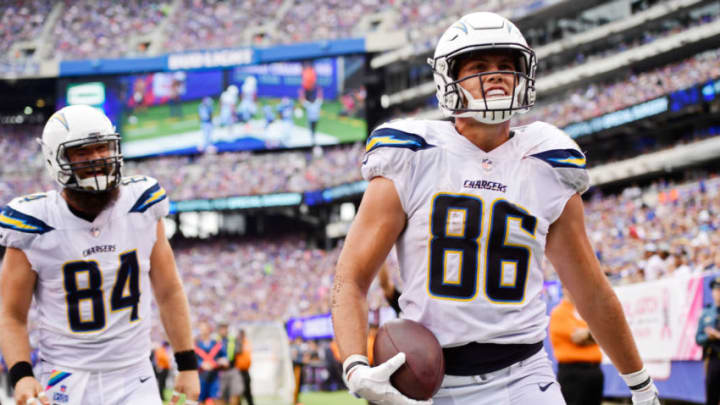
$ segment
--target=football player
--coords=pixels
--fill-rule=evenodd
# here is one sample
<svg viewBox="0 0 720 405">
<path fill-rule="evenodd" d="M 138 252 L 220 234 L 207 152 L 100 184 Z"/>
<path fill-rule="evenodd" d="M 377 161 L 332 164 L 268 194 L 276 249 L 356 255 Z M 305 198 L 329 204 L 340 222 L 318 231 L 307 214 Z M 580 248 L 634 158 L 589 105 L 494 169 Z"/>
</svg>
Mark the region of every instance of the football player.
<svg viewBox="0 0 720 405">
<path fill-rule="evenodd" d="M 350 390 L 376 404 L 419 404 L 401 394 L 388 381 L 390 374 L 404 363 L 404 353 L 372 368 L 366 358 L 367 310 L 366 293 L 380 265 L 395 243 L 404 285 L 400 300 L 402 317 L 419 322 L 434 333 L 443 348 L 446 375 L 439 392 L 431 399 L 436 404 L 491 404 L 496 405 L 565 404 L 543 346 L 547 325 L 546 307 L 541 298 L 543 275 L 540 265 L 546 253 L 563 283 L 577 299 L 577 309 L 630 387 L 634 404 L 659 404 L 656 387 L 644 367 L 618 300 L 603 274 L 585 233 L 582 194 L 589 186 L 584 157 L 576 143 L 556 127 L 540 121 L 521 128 L 510 128 L 510 117 L 534 106 L 536 57 L 517 28 L 509 20 L 492 13 L 480 12 L 464 16 L 444 32 L 429 63 L 433 68 L 440 109 L 454 121 L 396 120 L 376 128 L 368 139 L 362 172 L 369 184 L 338 261 L 332 300 L 334 329 L 344 361 L 344 377 Z"/>
<path fill-rule="evenodd" d="M 9 366 L 16 403 L 109 404 L 162 404 L 150 360 L 151 286 L 180 371 L 174 389 L 192 401 L 198 398 L 199 382 L 190 324 L 188 304 L 162 221 L 169 211 L 169 203 L 164 189 L 151 177 L 123 178 L 119 136 L 107 116 L 99 110 L 88 106 L 70 106 L 57 111 L 45 125 L 40 142 L 49 172 L 63 189 L 13 199 L 0 213 L 0 244 L 7 246 L 0 274 L 0 346 Z M 33 296 L 38 306 L 38 328 L 41 363 L 39 375 L 35 376 L 31 367 L 27 325 L 27 315 Z"/>
</svg>

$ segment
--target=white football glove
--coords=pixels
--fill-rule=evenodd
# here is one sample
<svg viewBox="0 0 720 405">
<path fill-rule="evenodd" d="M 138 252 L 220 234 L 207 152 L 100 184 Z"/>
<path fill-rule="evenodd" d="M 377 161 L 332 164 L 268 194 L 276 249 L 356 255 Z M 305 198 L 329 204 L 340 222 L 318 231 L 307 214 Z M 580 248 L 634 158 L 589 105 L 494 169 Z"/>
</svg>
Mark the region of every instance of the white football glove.
<svg viewBox="0 0 720 405">
<path fill-rule="evenodd" d="M 370 367 L 367 356 L 357 355 L 352 355 L 347 358 L 343 365 L 343 378 L 350 391 L 355 395 L 364 398 L 368 401 L 378 405 L 431 405 L 433 400 L 423 401 L 414 400 L 405 396 L 390 384 L 390 378 L 393 373 L 405 363 L 405 353 L 398 353 L 387 361 L 375 367 Z"/>
<path fill-rule="evenodd" d="M 632 401 L 633 405 L 660 405 L 659 397 L 659 393 L 652 379 L 644 367 L 639 371 L 627 374 L 620 374 L 630 388 L 632 395 Z"/>
</svg>

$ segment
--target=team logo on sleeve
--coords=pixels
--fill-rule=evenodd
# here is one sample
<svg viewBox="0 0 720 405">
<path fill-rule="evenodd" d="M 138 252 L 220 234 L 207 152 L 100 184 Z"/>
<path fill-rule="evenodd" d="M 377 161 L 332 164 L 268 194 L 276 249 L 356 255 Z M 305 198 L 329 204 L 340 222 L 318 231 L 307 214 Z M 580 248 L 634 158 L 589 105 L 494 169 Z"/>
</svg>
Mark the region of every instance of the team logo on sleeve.
<svg viewBox="0 0 720 405">
<path fill-rule="evenodd" d="M 8 206 L 4 206 L 0 212 L 0 227 L 22 232 L 41 234 L 48 232 L 55 229 L 41 220 L 16 210 Z"/>
<path fill-rule="evenodd" d="M 130 210 L 130 212 L 137 212 L 141 213 L 145 212 L 148 208 L 167 198 L 167 195 L 165 191 L 160 185 L 156 183 L 142 194 L 134 205 Z"/>
<path fill-rule="evenodd" d="M 369 152 L 380 147 L 387 147 L 404 148 L 416 151 L 433 147 L 435 145 L 428 144 L 423 137 L 410 133 L 391 128 L 381 128 L 374 131 L 373 132 L 368 139 L 366 146 L 366 152 Z"/>
<path fill-rule="evenodd" d="M 553 167 L 558 167 L 577 168 L 584 169 L 586 166 L 586 158 L 580 151 L 573 149 L 555 149 L 531 155 L 533 157 L 537 158 L 546 162 Z"/>
</svg>

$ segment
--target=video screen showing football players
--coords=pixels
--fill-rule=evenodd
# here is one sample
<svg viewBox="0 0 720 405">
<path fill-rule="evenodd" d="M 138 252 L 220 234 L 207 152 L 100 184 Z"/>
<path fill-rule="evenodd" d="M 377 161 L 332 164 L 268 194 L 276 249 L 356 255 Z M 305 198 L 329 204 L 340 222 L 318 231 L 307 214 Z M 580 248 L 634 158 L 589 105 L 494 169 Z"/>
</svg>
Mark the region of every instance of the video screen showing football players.
<svg viewBox="0 0 720 405">
<path fill-rule="evenodd" d="M 105 78 L 107 88 L 114 88 L 105 98 L 117 98 L 106 104 L 118 105 L 118 110 L 111 118 L 121 131 L 123 155 L 128 158 L 158 155 L 179 154 L 319 146 L 364 140 L 367 134 L 365 118 L 365 92 L 362 82 L 363 57 L 356 56 L 244 66 L 221 70 L 160 72 Z M 63 79 L 60 84 L 58 105 L 68 105 L 74 88 L 94 80 Z"/>
</svg>

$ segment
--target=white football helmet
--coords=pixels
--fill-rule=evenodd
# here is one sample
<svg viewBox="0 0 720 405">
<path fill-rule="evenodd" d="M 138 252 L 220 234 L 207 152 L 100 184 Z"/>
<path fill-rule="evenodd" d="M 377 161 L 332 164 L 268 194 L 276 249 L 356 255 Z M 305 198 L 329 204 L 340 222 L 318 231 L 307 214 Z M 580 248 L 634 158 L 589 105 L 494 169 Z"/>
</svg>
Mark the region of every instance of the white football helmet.
<svg viewBox="0 0 720 405">
<path fill-rule="evenodd" d="M 108 117 L 99 109 L 84 105 L 74 105 L 62 108 L 52 115 L 43 129 L 42 138 L 38 140 L 41 145 L 47 168 L 51 176 L 63 187 L 81 191 L 96 192 L 102 192 L 118 186 L 122 177 L 121 170 L 123 163 L 120 147 L 120 137 Z M 67 156 L 67 149 L 106 142 L 109 144 L 110 153 L 107 157 L 79 162 L 71 163 Z M 83 178 L 77 176 L 76 171 L 89 168 L 98 169 L 93 175 Z"/>
<path fill-rule="evenodd" d="M 535 103 L 535 78 L 537 63 L 534 51 L 528 47 L 526 40 L 514 24 L 502 16 L 488 12 L 476 12 L 464 16 L 448 28 L 439 40 L 433 58 L 427 59 L 433 70 L 437 97 L 441 111 L 448 117 L 471 117 L 482 123 L 495 124 L 507 121 L 517 112 L 527 112 Z M 458 56 L 478 51 L 506 49 L 517 55 L 516 67 L 520 71 L 500 71 L 504 73 L 512 73 L 514 78 L 514 87 L 511 95 L 489 98 L 485 97 L 485 90 L 482 80 L 483 76 L 496 74 L 500 72 L 486 72 L 461 78 L 456 77 L 458 68 L 457 63 Z M 473 78 L 479 80 L 483 98 L 475 99 L 460 83 Z"/>
</svg>

